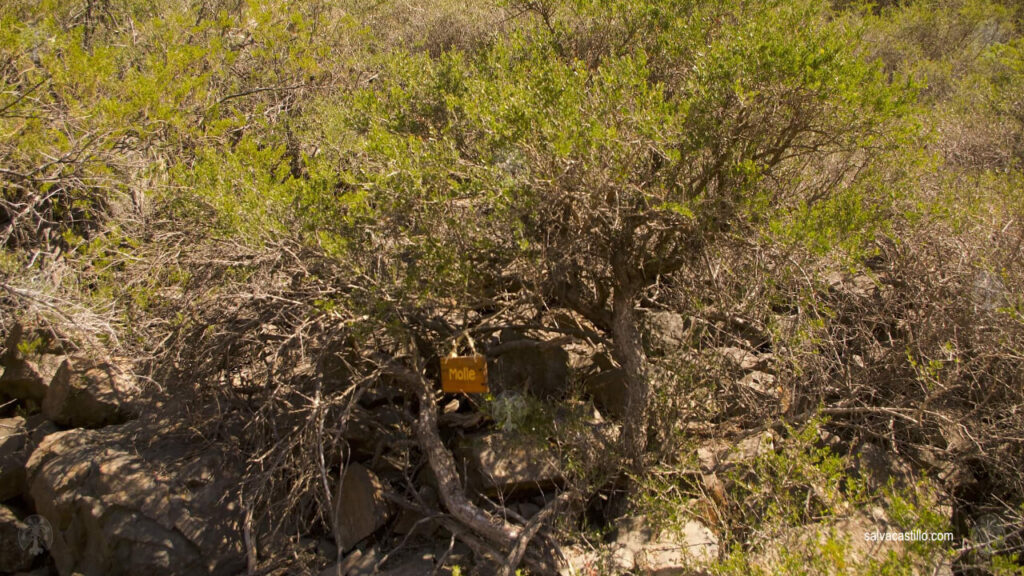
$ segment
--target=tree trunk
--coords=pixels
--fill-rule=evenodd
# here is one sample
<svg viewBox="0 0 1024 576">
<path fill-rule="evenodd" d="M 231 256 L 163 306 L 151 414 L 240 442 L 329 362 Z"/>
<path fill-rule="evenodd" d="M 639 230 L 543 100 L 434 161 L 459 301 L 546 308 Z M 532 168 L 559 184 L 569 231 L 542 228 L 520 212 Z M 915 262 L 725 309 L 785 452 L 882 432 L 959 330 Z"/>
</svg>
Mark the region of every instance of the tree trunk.
<svg viewBox="0 0 1024 576">
<path fill-rule="evenodd" d="M 620 281 L 614 292 L 612 327 L 614 357 L 623 369 L 627 387 L 626 410 L 623 434 L 623 446 L 631 467 L 636 472 L 641 471 L 647 442 L 648 410 L 650 390 L 646 358 L 638 329 L 634 301 L 637 290 Z"/>
</svg>

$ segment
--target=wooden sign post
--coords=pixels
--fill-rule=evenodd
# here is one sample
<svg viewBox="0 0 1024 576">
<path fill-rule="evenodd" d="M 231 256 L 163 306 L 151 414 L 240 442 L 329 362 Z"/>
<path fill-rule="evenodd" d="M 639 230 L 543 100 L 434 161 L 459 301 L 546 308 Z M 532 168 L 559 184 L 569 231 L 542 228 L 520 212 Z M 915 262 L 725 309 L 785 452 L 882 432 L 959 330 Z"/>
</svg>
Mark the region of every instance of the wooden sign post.
<svg viewBox="0 0 1024 576">
<path fill-rule="evenodd" d="M 455 356 L 441 358 L 441 372 L 442 388 L 445 393 L 488 393 L 487 378 L 487 366 L 485 356 L 477 354 L 470 356 Z"/>
</svg>

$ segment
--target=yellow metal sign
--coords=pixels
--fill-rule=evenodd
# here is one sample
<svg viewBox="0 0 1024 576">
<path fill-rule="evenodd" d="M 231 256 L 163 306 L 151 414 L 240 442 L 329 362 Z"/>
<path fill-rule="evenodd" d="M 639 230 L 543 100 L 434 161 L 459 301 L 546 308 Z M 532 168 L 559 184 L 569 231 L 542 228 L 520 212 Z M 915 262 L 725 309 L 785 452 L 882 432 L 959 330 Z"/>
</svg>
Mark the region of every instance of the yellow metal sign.
<svg viewBox="0 0 1024 576">
<path fill-rule="evenodd" d="M 441 370 L 442 390 L 447 393 L 488 393 L 487 378 L 487 369 L 486 358 L 482 355 L 477 354 L 472 356 L 452 357 L 441 358 Z"/>
</svg>

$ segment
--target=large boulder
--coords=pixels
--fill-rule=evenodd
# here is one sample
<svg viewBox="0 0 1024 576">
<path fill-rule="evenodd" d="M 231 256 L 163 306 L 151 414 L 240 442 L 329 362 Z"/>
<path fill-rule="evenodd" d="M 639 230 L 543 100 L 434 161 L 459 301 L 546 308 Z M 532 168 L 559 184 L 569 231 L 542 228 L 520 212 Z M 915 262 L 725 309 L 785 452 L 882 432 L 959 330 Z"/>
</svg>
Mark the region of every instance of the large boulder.
<svg viewBox="0 0 1024 576">
<path fill-rule="evenodd" d="M 562 347 L 545 342 L 503 334 L 502 343 L 489 350 L 488 374 L 489 388 L 494 394 L 509 393 L 528 393 L 541 398 L 561 398 L 566 395 L 569 381 L 569 355 Z"/>
<path fill-rule="evenodd" d="M 54 376 L 42 404 L 43 414 L 59 426 L 93 428 L 125 422 L 134 415 L 133 403 L 139 389 L 133 378 L 124 370 L 112 364 L 78 357 L 64 360 Z"/>
<path fill-rule="evenodd" d="M 641 554 L 637 556 L 639 567 L 648 569 L 651 575 L 683 574 L 690 572 L 681 568 L 691 565 L 707 564 L 717 560 L 719 549 L 717 536 L 706 526 L 696 521 L 688 521 L 677 531 L 664 531 L 659 539 L 642 548 Z"/>
<path fill-rule="evenodd" d="M 25 418 L 25 425 L 27 429 L 26 449 L 26 459 L 35 449 L 47 435 L 57 432 L 59 428 L 42 414 L 35 414 Z"/>
<path fill-rule="evenodd" d="M 27 528 L 26 524 L 19 519 L 15 512 L 6 506 L 0 505 L 0 573 L 9 574 L 30 569 L 34 558 L 27 548 L 22 546 L 20 536 Z"/>
<path fill-rule="evenodd" d="M 751 390 L 765 396 L 776 398 L 780 396 L 780 391 L 776 385 L 776 377 L 769 373 L 758 371 L 753 371 L 744 375 L 737 383 L 742 387 Z"/>
<path fill-rule="evenodd" d="M 24 467 L 29 455 L 26 449 L 28 434 L 25 418 L 17 417 L 0 419 L 0 501 L 4 501 L 17 496 L 23 492 L 25 478 Z"/>
<path fill-rule="evenodd" d="M 237 498 L 230 495 L 238 481 L 229 457 L 205 446 L 194 445 L 184 433 L 174 432 L 170 422 L 150 423 L 148 429 L 137 421 L 120 426 L 111 426 L 98 430 L 76 429 L 47 435 L 29 459 L 27 470 L 28 493 L 38 513 L 47 519 L 53 527 L 52 556 L 61 575 L 118 575 L 145 574 L 149 576 L 199 574 L 229 575 L 245 568 L 240 512 Z"/>
<path fill-rule="evenodd" d="M 471 488 L 484 493 L 505 495 L 524 490 L 543 490 L 561 484 L 562 478 L 557 457 L 550 449 L 533 439 L 510 433 L 489 433 L 464 437 L 456 447 L 455 454 L 464 464 L 469 476 L 468 483 Z"/>
<path fill-rule="evenodd" d="M 30 455 L 46 435 L 57 431 L 56 426 L 39 413 L 26 418 L 16 417 L 0 420 L 0 502 L 26 494 L 27 489 L 25 478 L 25 468 Z"/>
<path fill-rule="evenodd" d="M 52 380 L 66 357 L 49 354 L 35 354 L 27 356 L 9 353 L 5 359 L 5 368 L 0 380 L 0 398 L 11 398 L 21 400 L 30 411 L 37 411 L 43 401 Z"/>
<path fill-rule="evenodd" d="M 389 507 L 384 495 L 384 488 L 382 483 L 374 473 L 358 463 L 353 463 L 348 465 L 336 493 L 335 514 L 336 543 L 345 552 L 386 524 L 391 515 Z"/>
</svg>

